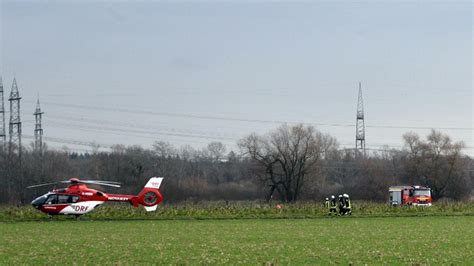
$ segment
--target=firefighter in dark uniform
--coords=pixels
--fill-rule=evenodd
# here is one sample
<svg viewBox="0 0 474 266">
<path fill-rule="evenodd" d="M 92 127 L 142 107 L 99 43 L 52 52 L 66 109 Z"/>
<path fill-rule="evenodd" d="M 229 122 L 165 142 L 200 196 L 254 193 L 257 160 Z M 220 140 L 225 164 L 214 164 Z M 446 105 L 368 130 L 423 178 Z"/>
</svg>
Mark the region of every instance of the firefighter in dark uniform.
<svg viewBox="0 0 474 266">
<path fill-rule="evenodd" d="M 337 215 L 337 203 L 334 195 L 331 196 L 331 201 L 329 203 L 329 215 L 333 215 L 331 214 L 335 213 L 333 214 Z"/>
<path fill-rule="evenodd" d="M 344 215 L 345 211 L 345 204 L 343 195 L 339 195 L 338 198 L 338 203 L 339 215 Z"/>
<path fill-rule="evenodd" d="M 328 212 L 329 215 L 330 213 L 329 212 L 330 206 L 330 202 L 328 198 L 325 198 L 324 207 Z"/>
<path fill-rule="evenodd" d="M 344 194 L 343 197 L 344 195 L 345 207 L 345 214 L 351 215 L 352 214 L 351 207 L 352 209 L 352 205 L 348 194 Z"/>
</svg>

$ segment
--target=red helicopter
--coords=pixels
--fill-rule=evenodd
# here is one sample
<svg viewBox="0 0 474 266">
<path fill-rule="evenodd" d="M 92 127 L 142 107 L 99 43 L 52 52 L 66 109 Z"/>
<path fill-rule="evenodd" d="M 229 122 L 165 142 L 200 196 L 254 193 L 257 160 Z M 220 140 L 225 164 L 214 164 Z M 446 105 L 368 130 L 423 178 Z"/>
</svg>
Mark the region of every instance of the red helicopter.
<svg viewBox="0 0 474 266">
<path fill-rule="evenodd" d="M 155 211 L 158 205 L 163 199 L 161 194 L 159 188 L 163 179 L 162 177 L 152 177 L 138 195 L 109 194 L 87 187 L 86 184 L 91 184 L 103 186 L 120 187 L 120 183 L 111 181 L 85 180 L 81 180 L 74 178 L 64 181 L 29 186 L 28 188 L 32 188 L 37 187 L 63 183 L 70 184 L 67 188 L 56 189 L 35 199 L 31 203 L 35 208 L 49 215 L 57 215 L 62 214 L 79 216 L 89 212 L 107 201 L 124 202 L 128 202 L 136 207 L 142 204 L 147 211 Z"/>
</svg>

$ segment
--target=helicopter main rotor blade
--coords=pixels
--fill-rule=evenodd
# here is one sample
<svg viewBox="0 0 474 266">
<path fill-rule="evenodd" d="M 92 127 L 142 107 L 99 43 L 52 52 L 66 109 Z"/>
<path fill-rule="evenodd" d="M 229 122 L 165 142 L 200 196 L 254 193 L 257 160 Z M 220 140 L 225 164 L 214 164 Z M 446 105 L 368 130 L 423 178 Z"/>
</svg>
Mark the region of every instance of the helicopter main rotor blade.
<svg viewBox="0 0 474 266">
<path fill-rule="evenodd" d="M 27 188 L 32 188 L 45 186 L 59 184 L 94 184 L 103 186 L 120 187 L 121 187 L 119 182 L 111 181 L 88 180 L 81 180 L 77 179 L 73 181 L 69 180 L 61 181 L 59 181 L 48 183 L 39 184 L 35 185 L 28 186 Z"/>
<path fill-rule="evenodd" d="M 44 186 L 57 184 L 64 183 L 63 181 L 59 181 L 57 182 L 45 183 L 41 184 L 33 185 L 26 187 L 28 188 L 32 188 Z"/>
<path fill-rule="evenodd" d="M 80 183 L 87 184 L 94 184 L 104 186 L 116 187 L 120 187 L 120 185 L 118 184 L 103 183 L 95 181 L 89 180 L 81 180 Z"/>
<path fill-rule="evenodd" d="M 89 181 L 103 183 L 115 184 L 119 185 L 122 183 L 120 182 L 112 181 L 96 180 L 80 180 L 83 181 Z"/>
</svg>

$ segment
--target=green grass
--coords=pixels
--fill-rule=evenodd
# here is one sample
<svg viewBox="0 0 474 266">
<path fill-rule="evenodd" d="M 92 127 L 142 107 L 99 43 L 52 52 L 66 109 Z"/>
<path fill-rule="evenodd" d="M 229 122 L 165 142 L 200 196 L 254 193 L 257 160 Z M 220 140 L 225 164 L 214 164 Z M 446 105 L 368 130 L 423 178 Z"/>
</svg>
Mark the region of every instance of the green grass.
<svg viewBox="0 0 474 266">
<path fill-rule="evenodd" d="M 187 202 L 175 204 L 164 204 L 159 206 L 157 211 L 148 213 L 141 207 L 135 208 L 127 204 L 111 204 L 107 203 L 90 213 L 84 215 L 82 219 L 101 220 L 139 220 L 200 219 L 216 219 L 291 218 L 319 218 L 327 216 L 327 210 L 322 207 L 322 203 L 318 202 L 301 202 L 290 204 L 284 204 L 282 209 L 275 208 L 276 203 L 270 204 L 259 202 L 248 201 L 227 203 L 222 201 L 204 202 L 195 203 Z M 394 207 L 382 203 L 360 202 L 353 202 L 353 216 L 358 217 L 433 216 L 457 216 L 474 215 L 474 202 L 465 203 L 461 202 L 452 202 L 436 203 L 431 207 Z M 18 207 L 5 205 L 0 207 L 0 221 L 38 221 L 45 220 L 46 215 L 29 206 L 24 206 Z M 55 220 L 65 220 L 70 219 L 70 217 L 54 217 Z"/>
<path fill-rule="evenodd" d="M 132 221 L 63 220 L 0 223 L 0 265 L 33 264 L 167 264 L 260 264 L 265 263 L 288 264 L 412 264 L 459 264 L 472 265 L 474 261 L 474 216 L 432 216 L 430 217 L 374 217 L 358 218 L 342 217 L 311 219 L 168 220 Z"/>
</svg>

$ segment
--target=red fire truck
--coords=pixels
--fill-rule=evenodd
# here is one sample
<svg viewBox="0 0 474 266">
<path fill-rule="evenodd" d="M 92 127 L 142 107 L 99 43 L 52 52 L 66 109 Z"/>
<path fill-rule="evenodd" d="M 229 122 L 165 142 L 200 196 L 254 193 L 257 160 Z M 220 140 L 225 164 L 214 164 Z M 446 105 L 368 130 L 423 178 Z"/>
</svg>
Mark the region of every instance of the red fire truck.
<svg viewBox="0 0 474 266">
<path fill-rule="evenodd" d="M 389 189 L 389 196 L 390 194 L 389 200 L 390 204 L 395 206 L 400 205 L 428 206 L 432 205 L 431 191 L 429 187 L 421 186 L 390 186 Z"/>
</svg>

